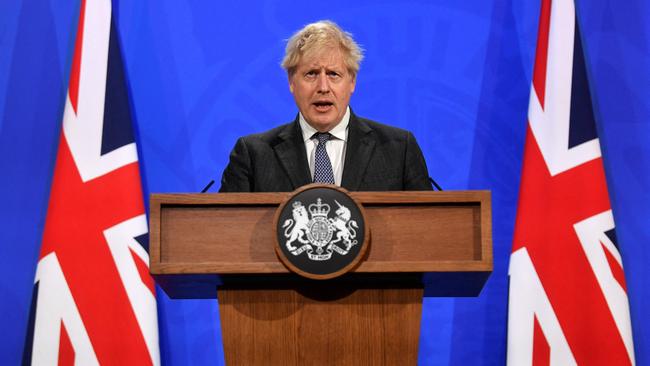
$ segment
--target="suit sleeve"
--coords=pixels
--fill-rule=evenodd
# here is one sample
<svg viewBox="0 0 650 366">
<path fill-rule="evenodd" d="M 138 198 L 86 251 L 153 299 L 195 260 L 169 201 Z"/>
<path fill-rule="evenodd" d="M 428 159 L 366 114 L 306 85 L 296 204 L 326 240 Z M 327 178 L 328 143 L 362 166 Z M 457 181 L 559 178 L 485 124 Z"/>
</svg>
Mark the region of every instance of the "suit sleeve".
<svg viewBox="0 0 650 366">
<path fill-rule="evenodd" d="M 252 171 L 251 158 L 244 138 L 239 138 L 234 147 L 230 155 L 229 163 L 223 173 L 221 180 L 221 186 L 219 192 L 252 192 Z"/>
<path fill-rule="evenodd" d="M 432 186 L 429 177 L 427 166 L 421 150 L 415 138 L 409 131 L 407 137 L 405 160 L 404 189 L 407 190 L 432 190 Z"/>
</svg>

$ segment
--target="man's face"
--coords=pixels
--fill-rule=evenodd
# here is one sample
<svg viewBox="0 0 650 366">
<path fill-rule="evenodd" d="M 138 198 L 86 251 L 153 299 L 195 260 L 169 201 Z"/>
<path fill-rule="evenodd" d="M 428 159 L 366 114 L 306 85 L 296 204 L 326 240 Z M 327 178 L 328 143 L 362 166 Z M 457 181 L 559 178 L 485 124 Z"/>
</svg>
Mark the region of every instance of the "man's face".
<svg viewBox="0 0 650 366">
<path fill-rule="evenodd" d="M 310 125 L 321 132 L 328 132 L 339 123 L 345 113 L 355 86 L 355 79 L 345 66 L 341 52 L 335 48 L 310 57 L 304 57 L 297 66 L 294 74 L 289 77 L 290 90 L 300 111 Z"/>
</svg>

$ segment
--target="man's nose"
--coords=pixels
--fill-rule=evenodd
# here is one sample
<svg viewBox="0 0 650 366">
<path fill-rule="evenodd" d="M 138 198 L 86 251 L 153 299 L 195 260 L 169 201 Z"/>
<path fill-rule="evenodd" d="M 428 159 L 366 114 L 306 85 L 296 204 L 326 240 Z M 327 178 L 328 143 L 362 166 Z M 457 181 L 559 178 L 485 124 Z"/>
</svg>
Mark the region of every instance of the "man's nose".
<svg viewBox="0 0 650 366">
<path fill-rule="evenodd" d="M 318 75 L 318 92 L 322 93 L 326 93 L 329 92 L 330 88 L 329 83 L 329 79 L 327 78 L 327 74 L 323 72 Z"/>
</svg>

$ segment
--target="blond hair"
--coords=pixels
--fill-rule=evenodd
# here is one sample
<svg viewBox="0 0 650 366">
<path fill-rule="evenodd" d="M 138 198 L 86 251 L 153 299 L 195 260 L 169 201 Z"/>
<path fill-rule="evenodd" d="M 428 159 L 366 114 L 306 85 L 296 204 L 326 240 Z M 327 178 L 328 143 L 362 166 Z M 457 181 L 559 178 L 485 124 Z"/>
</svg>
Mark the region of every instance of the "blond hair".
<svg viewBox="0 0 650 366">
<path fill-rule="evenodd" d="M 357 75 L 363 55 L 363 51 L 359 45 L 354 41 L 351 34 L 342 30 L 338 25 L 331 21 L 327 20 L 324 20 L 309 24 L 298 31 L 288 40 L 284 56 L 281 65 L 289 75 L 293 75 L 297 66 L 303 57 L 312 55 L 331 50 L 333 48 L 338 48 L 342 53 L 345 65 L 354 78 Z"/>
</svg>

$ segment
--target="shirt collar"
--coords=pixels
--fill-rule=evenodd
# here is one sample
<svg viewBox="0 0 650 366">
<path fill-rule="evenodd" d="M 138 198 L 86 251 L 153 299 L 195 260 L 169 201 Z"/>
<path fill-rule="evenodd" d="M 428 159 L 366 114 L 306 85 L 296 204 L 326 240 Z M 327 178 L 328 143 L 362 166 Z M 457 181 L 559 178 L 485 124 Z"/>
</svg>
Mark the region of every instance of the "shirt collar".
<svg viewBox="0 0 650 366">
<path fill-rule="evenodd" d="M 329 132 L 333 137 L 341 140 L 346 141 L 346 131 L 349 124 L 350 116 L 350 110 L 349 106 L 348 106 L 344 115 L 339 123 L 331 130 Z M 311 139 L 314 134 L 318 132 L 315 128 L 308 124 L 303 115 L 299 112 L 299 123 L 301 128 L 303 139 L 305 142 Z"/>
</svg>

